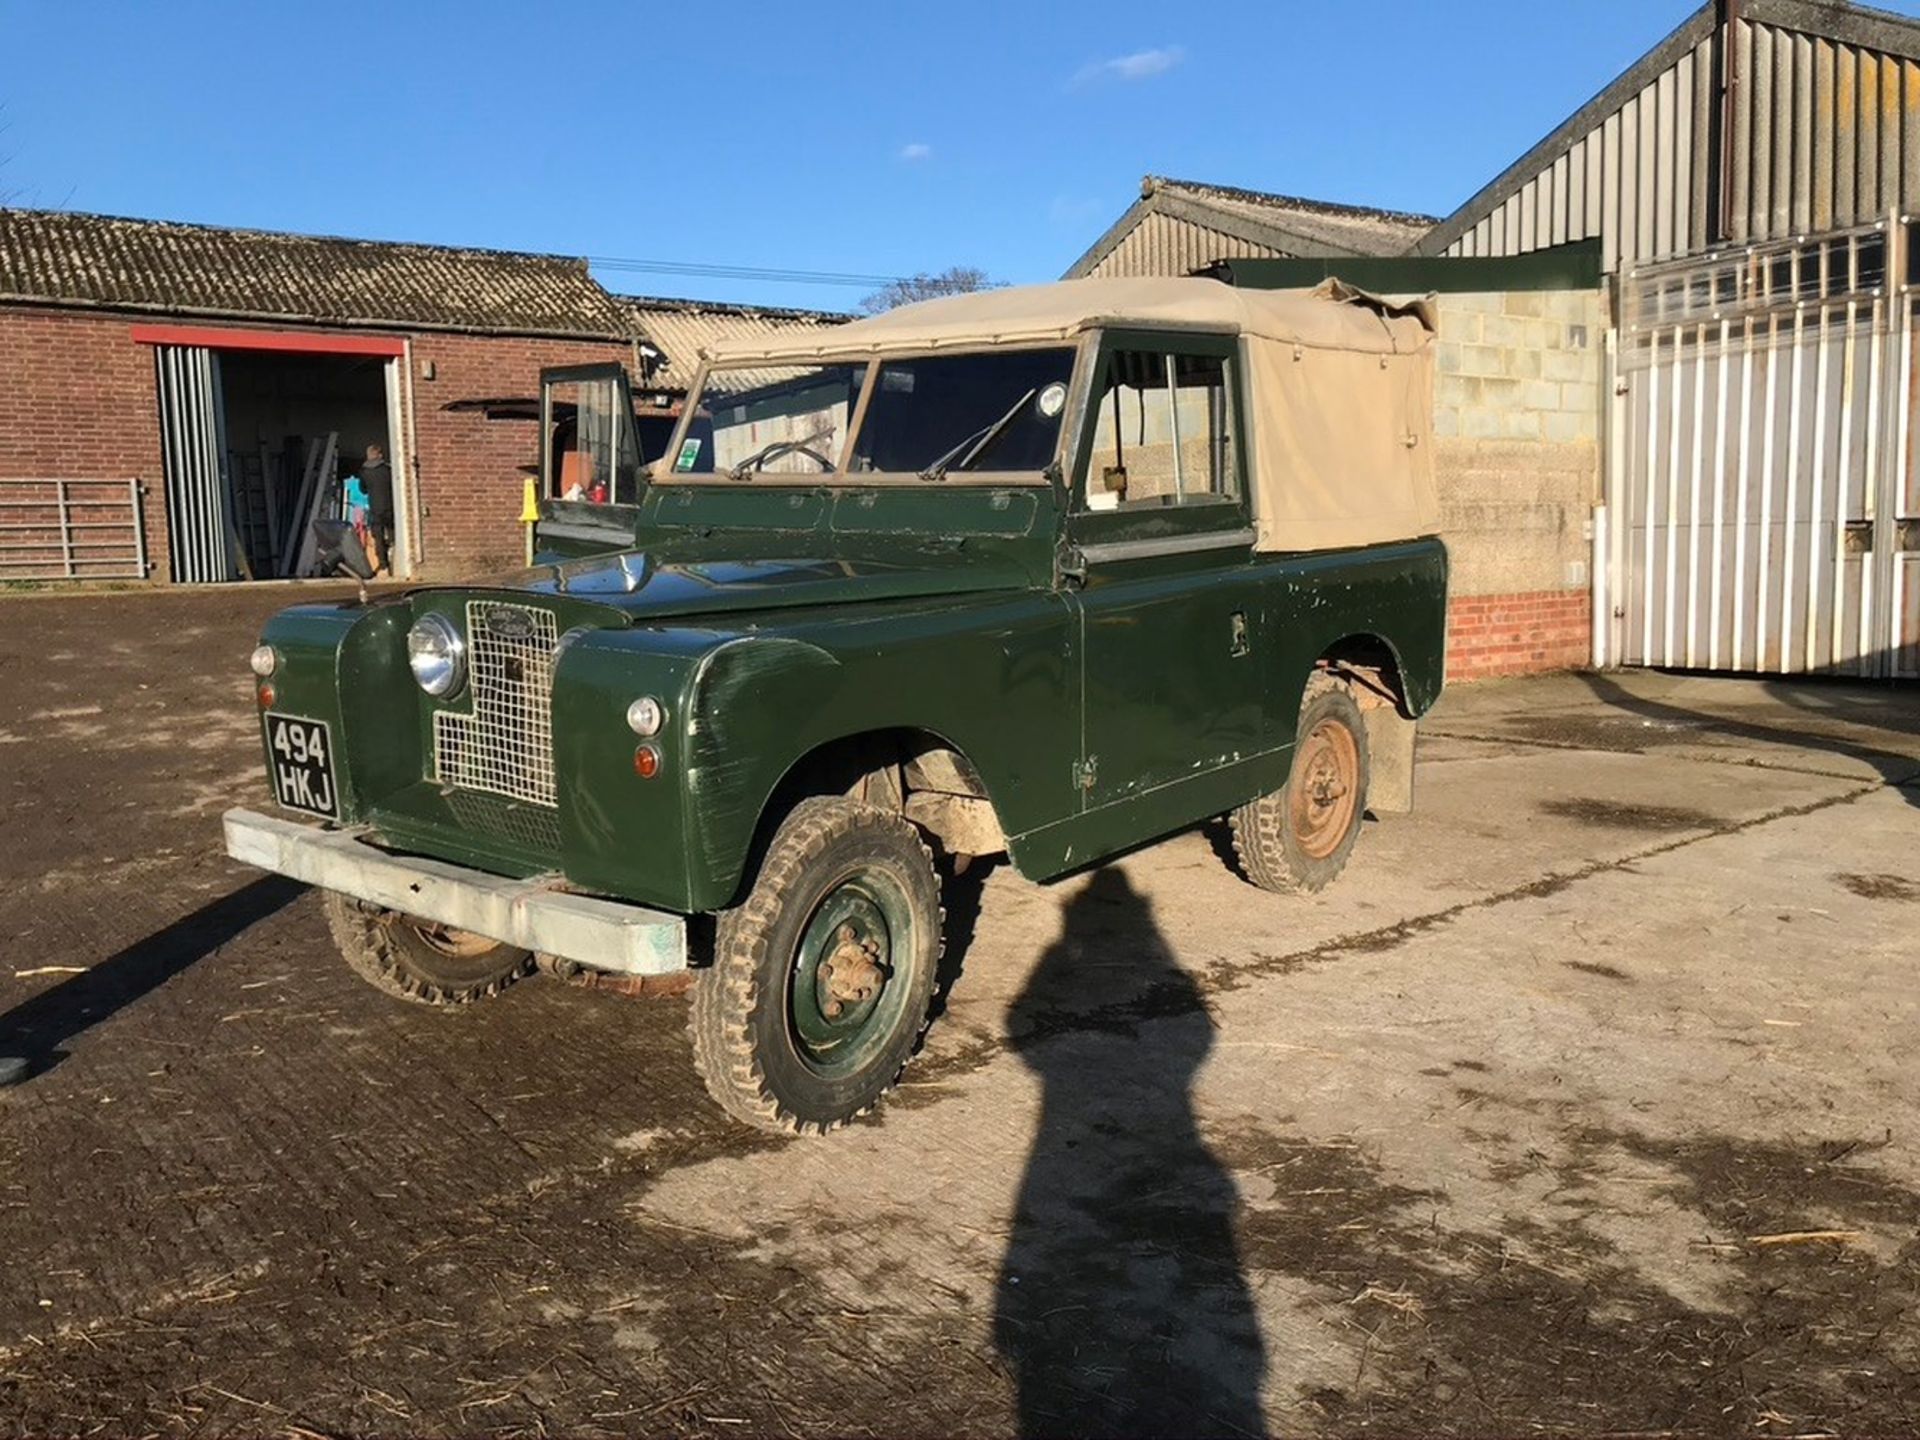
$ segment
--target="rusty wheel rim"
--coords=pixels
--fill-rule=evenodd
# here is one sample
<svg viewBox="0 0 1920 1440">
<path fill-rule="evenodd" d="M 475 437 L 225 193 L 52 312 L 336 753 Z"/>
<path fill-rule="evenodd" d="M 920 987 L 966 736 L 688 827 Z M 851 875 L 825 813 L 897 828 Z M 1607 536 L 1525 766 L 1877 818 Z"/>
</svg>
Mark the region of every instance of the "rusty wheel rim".
<svg viewBox="0 0 1920 1440">
<path fill-rule="evenodd" d="M 1337 850 L 1351 828 L 1358 802 L 1359 754 L 1356 739 L 1347 727 L 1332 719 L 1322 721 L 1299 744 L 1289 788 L 1289 819 L 1298 847 L 1313 860 L 1325 859 Z"/>
<path fill-rule="evenodd" d="M 433 922 L 410 922 L 409 926 L 422 943 L 439 954 L 455 960 L 476 960 L 486 955 L 501 943 L 497 940 L 462 929 Z"/>
</svg>

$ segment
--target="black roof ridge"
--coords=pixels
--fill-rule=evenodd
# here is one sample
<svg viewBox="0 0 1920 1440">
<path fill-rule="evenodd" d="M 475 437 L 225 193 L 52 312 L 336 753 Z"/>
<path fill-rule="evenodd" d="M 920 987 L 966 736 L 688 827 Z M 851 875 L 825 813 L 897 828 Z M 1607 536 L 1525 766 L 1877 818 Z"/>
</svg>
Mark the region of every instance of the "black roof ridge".
<svg viewBox="0 0 1920 1440">
<path fill-rule="evenodd" d="M 857 318 L 854 312 L 683 297 L 652 296 L 610 291 L 614 301 L 630 305 L 683 311 L 724 311 L 732 314 L 848 320 Z"/>
<path fill-rule="evenodd" d="M 1196 192 L 1211 192 L 1226 198 L 1240 199 L 1261 204 L 1280 204 L 1311 211 L 1357 218 L 1402 222 L 1412 225 L 1433 225 L 1442 217 L 1382 207 L 1357 205 L 1277 192 L 1259 191 L 1243 187 L 1150 174 L 1142 181 L 1142 197 L 1147 198 L 1158 188 L 1168 186 Z"/>
</svg>

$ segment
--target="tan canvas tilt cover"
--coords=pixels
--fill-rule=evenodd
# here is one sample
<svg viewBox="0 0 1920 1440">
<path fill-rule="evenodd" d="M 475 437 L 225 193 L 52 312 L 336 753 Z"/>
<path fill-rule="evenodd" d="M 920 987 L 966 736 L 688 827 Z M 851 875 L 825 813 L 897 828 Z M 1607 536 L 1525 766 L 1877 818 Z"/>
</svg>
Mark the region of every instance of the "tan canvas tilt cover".
<svg viewBox="0 0 1920 1440">
<path fill-rule="evenodd" d="M 1257 548 L 1273 551 L 1322 550 L 1388 542 L 1437 533 L 1440 518 L 1433 476 L 1431 306 L 1423 300 L 1397 306 L 1331 279 L 1312 292 L 1248 290 L 1204 278 L 1093 278 L 994 290 L 922 302 L 842 326 L 741 337 L 714 343 L 707 355 L 715 364 L 797 364 L 828 358 L 1069 340 L 1091 327 L 1179 328 L 1238 335 L 1251 399 L 1250 435 Z"/>
</svg>

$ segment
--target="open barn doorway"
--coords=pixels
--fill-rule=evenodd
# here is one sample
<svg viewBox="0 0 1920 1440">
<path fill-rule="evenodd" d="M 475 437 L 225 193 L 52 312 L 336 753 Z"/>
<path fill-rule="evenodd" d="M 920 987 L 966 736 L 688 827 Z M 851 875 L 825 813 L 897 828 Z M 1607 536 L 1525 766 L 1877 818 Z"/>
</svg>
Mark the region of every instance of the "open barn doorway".
<svg viewBox="0 0 1920 1440">
<path fill-rule="evenodd" d="M 412 571 L 400 343 L 319 336 L 267 336 L 252 332 L 209 331 L 154 336 L 161 414 L 172 578 L 186 582 L 311 578 L 326 571 L 314 522 L 354 518 L 353 502 L 361 502 L 367 548 L 383 575 L 405 577 Z"/>
</svg>

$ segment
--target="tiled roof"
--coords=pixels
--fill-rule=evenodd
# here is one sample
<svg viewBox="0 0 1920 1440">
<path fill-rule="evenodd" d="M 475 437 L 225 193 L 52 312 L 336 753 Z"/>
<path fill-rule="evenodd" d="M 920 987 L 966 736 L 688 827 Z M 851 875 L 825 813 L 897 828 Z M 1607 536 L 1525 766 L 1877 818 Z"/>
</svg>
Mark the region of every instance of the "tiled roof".
<svg viewBox="0 0 1920 1440">
<path fill-rule="evenodd" d="M 1069 279 L 1115 269 L 1102 263 L 1148 222 L 1157 220 L 1162 241 L 1145 234 L 1145 253 L 1126 255 L 1120 274 L 1185 273 L 1192 267 L 1185 230 L 1203 231 L 1218 255 L 1328 256 L 1401 254 L 1438 222 L 1435 216 L 1350 205 L 1150 175 L 1143 179 L 1140 198 L 1067 272 Z"/>
<path fill-rule="evenodd" d="M 20 301 L 195 316 L 514 334 L 628 338 L 628 313 L 590 277 L 585 260 L 555 256 L 243 230 L 55 211 L 0 209 L 0 301 Z"/>
<path fill-rule="evenodd" d="M 691 385 L 704 348 L 716 340 L 844 323 L 855 317 L 835 312 L 631 296 L 619 297 L 643 338 L 662 354 L 644 380 L 637 380 L 635 389 L 684 391 Z M 732 388 L 743 391 L 791 377 L 791 370 L 739 371 L 729 376 Z"/>
</svg>

